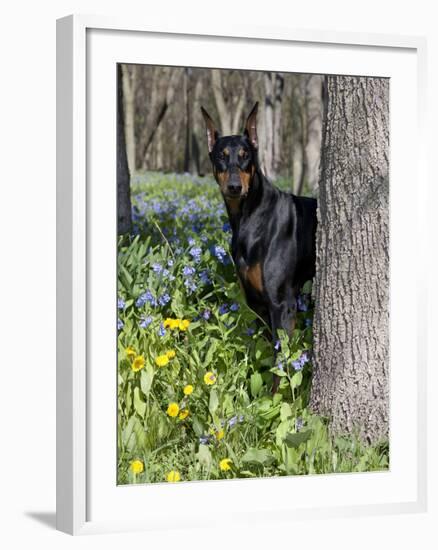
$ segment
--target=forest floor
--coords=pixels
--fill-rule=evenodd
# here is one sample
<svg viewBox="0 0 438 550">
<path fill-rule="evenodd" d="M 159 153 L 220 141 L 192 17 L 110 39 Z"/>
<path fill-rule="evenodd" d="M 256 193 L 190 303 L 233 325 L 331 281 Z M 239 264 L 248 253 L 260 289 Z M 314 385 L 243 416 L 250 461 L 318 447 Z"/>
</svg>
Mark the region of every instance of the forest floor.
<svg viewBox="0 0 438 550">
<path fill-rule="evenodd" d="M 282 335 L 278 363 L 274 366 L 272 350 L 266 328 L 247 306 L 239 288 L 229 251 L 230 227 L 217 186 L 211 179 L 177 174 L 146 173 L 135 178 L 132 184 L 134 234 L 120 239 L 118 253 L 118 478 L 119 484 L 368 471 L 388 469 L 389 463 L 388 443 L 384 442 L 373 447 L 363 446 L 355 436 L 330 438 L 326 420 L 312 414 L 308 408 L 312 369 L 312 327 L 313 311 L 310 296 L 311 283 L 306 284 L 300 297 L 297 327 L 291 339 Z M 279 392 L 272 397 L 270 389 L 274 372 L 281 377 Z"/>
</svg>

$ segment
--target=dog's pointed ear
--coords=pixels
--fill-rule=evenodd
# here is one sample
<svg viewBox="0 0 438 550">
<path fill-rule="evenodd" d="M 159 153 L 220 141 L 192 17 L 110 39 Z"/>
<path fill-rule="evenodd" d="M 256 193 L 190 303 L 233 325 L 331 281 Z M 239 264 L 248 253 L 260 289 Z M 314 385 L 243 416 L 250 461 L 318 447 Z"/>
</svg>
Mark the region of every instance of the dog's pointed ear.
<svg viewBox="0 0 438 550">
<path fill-rule="evenodd" d="M 258 149 L 257 123 L 258 102 L 256 102 L 247 119 L 245 127 L 245 134 L 249 139 L 252 145 L 256 149 Z"/>
<path fill-rule="evenodd" d="M 205 109 L 201 105 L 201 110 L 206 126 L 207 139 L 208 149 L 209 153 L 211 153 L 213 149 L 215 143 L 219 137 L 219 134 L 215 127 L 215 125 L 213 121 Z"/>
</svg>

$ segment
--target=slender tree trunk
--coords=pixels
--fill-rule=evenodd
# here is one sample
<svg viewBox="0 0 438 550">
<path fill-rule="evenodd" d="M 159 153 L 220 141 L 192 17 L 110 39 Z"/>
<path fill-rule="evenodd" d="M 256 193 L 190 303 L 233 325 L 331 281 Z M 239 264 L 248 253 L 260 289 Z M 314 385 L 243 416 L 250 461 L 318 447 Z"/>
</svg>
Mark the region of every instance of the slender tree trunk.
<svg viewBox="0 0 438 550">
<path fill-rule="evenodd" d="M 222 135 L 232 135 L 232 122 L 231 113 L 229 107 L 226 103 L 223 93 L 222 72 L 220 69 L 211 69 L 211 80 L 213 92 L 215 99 L 216 104 L 220 122 L 221 131 Z"/>
<path fill-rule="evenodd" d="M 322 133 L 322 100 L 321 102 L 323 76 L 313 75 L 307 79 L 305 91 L 306 95 L 307 125 L 307 137 L 305 146 L 306 166 L 306 176 L 310 190 L 315 194 L 318 186 L 320 156 Z"/>
<path fill-rule="evenodd" d="M 125 141 L 124 114 L 124 108 L 122 74 L 122 69 L 121 64 L 117 64 L 117 84 L 118 88 L 117 109 L 117 204 L 118 226 L 118 233 L 121 234 L 129 232 L 132 224 L 131 219 L 130 178 Z"/>
<path fill-rule="evenodd" d="M 389 286 L 389 229 L 388 210 L 389 186 L 389 80 L 381 78 L 337 77 L 328 76 L 326 80 L 325 105 L 320 179 L 319 220 L 317 235 L 317 269 L 315 282 L 314 355 L 314 373 L 311 394 L 311 406 L 316 413 L 329 417 L 332 433 L 357 432 L 365 442 L 375 442 L 388 436 L 389 418 L 389 322 L 388 304 Z"/>
<path fill-rule="evenodd" d="M 282 145 L 281 141 L 282 113 L 282 106 L 284 86 L 284 76 L 279 73 L 275 73 L 274 88 L 274 108 L 273 131 L 273 137 L 272 141 L 273 145 L 273 173 L 276 177 L 280 169 Z"/>
<path fill-rule="evenodd" d="M 176 88 L 183 73 L 181 69 L 177 68 L 171 68 L 169 77 L 167 70 L 164 78 L 167 83 L 167 89 L 163 100 L 159 104 L 158 99 L 158 88 L 159 82 L 157 82 L 153 89 L 151 96 L 151 102 L 149 106 L 149 114 L 145 128 L 146 135 L 145 136 L 142 154 L 143 162 L 143 167 L 147 169 L 147 154 L 155 136 L 158 128 L 162 122 L 165 115 L 175 96 Z M 160 80 L 159 76 L 156 80 Z"/>
<path fill-rule="evenodd" d="M 122 73 L 123 89 L 125 118 L 125 135 L 128 163 L 130 174 L 134 174 L 136 170 L 136 157 L 135 134 L 135 97 L 137 82 L 137 74 L 138 66 L 122 64 Z"/>
</svg>

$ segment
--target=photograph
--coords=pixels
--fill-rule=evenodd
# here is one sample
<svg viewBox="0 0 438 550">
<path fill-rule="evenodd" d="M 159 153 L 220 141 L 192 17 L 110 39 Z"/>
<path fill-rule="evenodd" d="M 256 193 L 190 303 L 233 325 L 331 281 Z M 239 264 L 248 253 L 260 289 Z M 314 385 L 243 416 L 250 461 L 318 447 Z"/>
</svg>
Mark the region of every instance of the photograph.
<svg viewBox="0 0 438 550">
<path fill-rule="evenodd" d="M 117 351 L 117 484 L 121 485 L 384 471 L 390 468 L 389 298 L 390 294 L 389 173 L 390 140 L 389 109 L 390 79 L 381 77 L 308 74 L 219 68 L 117 64 L 114 76 L 117 82 L 117 158 L 107 160 L 117 165 L 117 289 L 114 320 Z"/>
</svg>

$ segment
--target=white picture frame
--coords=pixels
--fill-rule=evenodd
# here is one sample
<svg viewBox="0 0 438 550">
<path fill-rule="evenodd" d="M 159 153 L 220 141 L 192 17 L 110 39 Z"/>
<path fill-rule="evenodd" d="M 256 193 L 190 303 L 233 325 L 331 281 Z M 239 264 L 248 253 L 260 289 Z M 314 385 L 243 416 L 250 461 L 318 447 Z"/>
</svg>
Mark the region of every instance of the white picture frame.
<svg viewBox="0 0 438 550">
<path fill-rule="evenodd" d="M 137 21 L 77 15 L 58 20 L 57 25 L 57 529 L 75 534 L 185 526 L 202 526 L 207 495 L 219 505 L 229 499 L 236 503 L 246 502 L 245 513 L 232 515 L 232 521 L 257 521 L 293 518 L 341 516 L 424 511 L 426 507 L 426 337 L 418 323 L 415 344 L 405 357 L 398 352 L 404 337 L 401 325 L 391 348 L 391 360 L 407 372 L 410 364 L 414 397 L 409 418 L 401 407 L 407 390 L 399 372 L 392 369 L 391 404 L 391 446 L 395 454 L 395 464 L 389 473 L 335 475 L 292 478 L 117 487 L 110 482 L 116 446 L 111 427 L 98 434 L 93 423 L 102 423 L 98 410 L 104 411 L 109 426 L 116 415 L 113 377 L 102 378 L 102 364 L 111 365 L 115 351 L 115 332 L 111 341 L 111 302 L 108 316 L 105 312 L 105 297 L 111 296 L 116 276 L 112 256 L 115 245 L 115 141 L 111 133 L 115 128 L 115 57 L 125 63 L 181 64 L 185 54 L 188 66 L 196 63 L 195 49 L 212 55 L 215 43 L 220 42 L 224 50 L 257 51 L 257 63 L 268 63 L 274 49 L 277 69 L 299 72 L 319 72 L 316 52 L 326 49 L 332 51 L 331 68 L 326 73 L 353 72 L 346 67 L 358 67 L 356 74 L 388 76 L 387 71 L 405 71 L 407 83 L 404 97 L 395 91 L 391 99 L 392 113 L 401 112 L 397 102 L 406 101 L 407 116 L 414 152 L 405 162 L 406 175 L 399 168 L 403 152 L 395 134 L 392 145 L 391 178 L 414 178 L 419 197 L 425 188 L 424 160 L 425 78 L 425 40 L 417 37 L 354 34 L 272 28 L 235 27 L 227 32 L 213 27 L 183 28 L 163 24 L 159 29 Z M 404 276 L 414 277 L 417 282 L 414 311 L 417 316 L 425 309 L 426 291 L 421 259 L 426 256 L 422 244 L 415 249 L 416 259 L 412 271 L 400 276 L 391 259 L 391 319 L 399 325 L 397 298 L 402 298 Z M 391 231 L 404 236 L 401 219 L 409 205 L 414 212 L 413 242 L 424 243 L 425 224 L 421 203 L 413 204 L 397 190 L 392 194 Z M 401 421 L 416 443 L 406 461 L 397 462 L 402 443 Z M 161 512 L 170 493 L 177 502 L 192 504 L 190 514 L 181 511 L 162 517 Z M 97 211 L 96 201 L 102 189 L 97 182 L 95 170 L 109 182 L 103 210 Z M 114 348 L 102 362 L 96 361 L 93 341 Z M 99 95 L 102 111 L 99 116 L 108 118 L 108 131 L 94 118 L 95 92 Z M 303 64 L 288 65 L 288 48 L 301 48 Z M 142 506 L 143 514 L 124 516 L 120 509 L 131 501 Z M 114 67 L 114 83 L 109 82 L 106 100 L 101 99 L 110 65 Z M 96 274 L 103 269 L 112 274 L 106 283 L 96 286 Z M 96 329 L 97 309 L 101 309 L 106 328 Z M 142 48 L 143 40 L 158 41 L 162 48 Z M 264 68 L 245 59 L 238 68 Z M 267 504 L 257 505 L 257 496 L 261 492 L 269 496 Z M 96 131 L 101 133 L 101 146 L 95 147 Z M 298 495 L 298 502 L 285 498 L 284 493 Z M 107 158 L 109 174 L 99 171 Z M 96 376 L 101 380 L 100 393 L 96 394 Z M 397 246 L 391 247 L 395 259 L 399 253 Z M 392 119 L 392 137 L 398 120 Z M 195 43 L 202 44 L 202 48 L 189 48 Z M 96 462 L 102 465 L 102 472 L 96 470 Z M 102 246 L 96 253 L 97 237 Z"/>
</svg>

